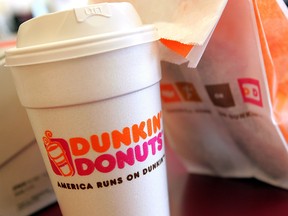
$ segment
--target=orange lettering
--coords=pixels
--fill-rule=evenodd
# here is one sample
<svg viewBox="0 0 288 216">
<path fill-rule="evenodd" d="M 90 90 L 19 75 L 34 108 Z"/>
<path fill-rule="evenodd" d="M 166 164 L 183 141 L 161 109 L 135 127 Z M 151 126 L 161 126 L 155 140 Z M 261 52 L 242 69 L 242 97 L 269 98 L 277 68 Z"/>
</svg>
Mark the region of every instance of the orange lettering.
<svg viewBox="0 0 288 216">
<path fill-rule="evenodd" d="M 143 120 L 139 125 L 135 124 L 132 127 L 133 140 L 135 143 L 139 142 L 140 138 L 145 139 L 147 138 L 147 135 L 145 131 L 144 132 L 145 127 L 145 123 Z"/>
<path fill-rule="evenodd" d="M 151 136 L 153 132 L 152 131 L 152 121 L 153 120 L 149 119 L 147 121 L 147 131 L 149 138 Z"/>
<path fill-rule="evenodd" d="M 120 148 L 121 144 L 122 143 L 126 145 L 127 146 L 129 146 L 131 144 L 131 140 L 130 131 L 129 127 L 125 127 L 122 132 L 121 132 L 117 130 L 112 131 L 111 136 L 112 134 L 113 145 L 115 149 L 116 149 Z"/>
<path fill-rule="evenodd" d="M 85 155 L 89 151 L 90 147 L 89 143 L 85 138 L 77 137 L 75 138 L 71 138 L 70 141 L 70 145 L 72 154 L 75 156 Z"/>
<path fill-rule="evenodd" d="M 102 145 L 100 144 L 99 137 L 97 135 L 93 135 L 90 137 L 91 141 L 92 148 L 97 152 L 101 153 L 105 152 L 109 149 L 111 144 L 110 142 L 110 138 L 108 133 L 104 133 L 101 135 Z"/>
<path fill-rule="evenodd" d="M 153 132 L 155 133 L 159 130 L 161 129 L 161 112 L 160 112 L 156 115 L 158 116 L 153 116 Z"/>
</svg>

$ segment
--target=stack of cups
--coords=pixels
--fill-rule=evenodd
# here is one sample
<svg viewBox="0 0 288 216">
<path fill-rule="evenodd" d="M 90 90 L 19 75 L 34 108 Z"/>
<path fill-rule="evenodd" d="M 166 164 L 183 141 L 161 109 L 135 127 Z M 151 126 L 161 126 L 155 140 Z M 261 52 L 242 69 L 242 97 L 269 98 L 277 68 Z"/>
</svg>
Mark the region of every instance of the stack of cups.
<svg viewBox="0 0 288 216">
<path fill-rule="evenodd" d="M 127 3 L 103 3 L 47 15 L 30 20 L 20 27 L 17 40 L 17 47 L 6 52 L 6 65 L 11 68 L 19 97 L 28 114 L 63 215 L 89 215 L 146 216 L 150 215 L 165 216 L 169 214 L 163 128 L 159 83 L 161 76 L 158 56 L 157 35 L 153 26 L 143 25 L 133 7 Z"/>
</svg>

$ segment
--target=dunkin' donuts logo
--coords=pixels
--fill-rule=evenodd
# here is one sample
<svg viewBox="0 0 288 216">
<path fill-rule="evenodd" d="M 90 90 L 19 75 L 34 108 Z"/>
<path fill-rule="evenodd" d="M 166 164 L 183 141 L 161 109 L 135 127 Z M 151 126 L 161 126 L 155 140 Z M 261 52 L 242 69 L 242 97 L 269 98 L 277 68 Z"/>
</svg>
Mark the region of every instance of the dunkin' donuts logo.
<svg viewBox="0 0 288 216">
<path fill-rule="evenodd" d="M 243 79 L 238 79 L 238 83 L 242 94 L 243 100 L 246 103 L 250 103 L 258 106 L 263 107 L 263 103 L 261 93 L 260 84 L 259 80 L 254 79 L 250 78 L 241 78 Z"/>
<path fill-rule="evenodd" d="M 192 83 L 186 82 L 177 82 L 173 83 L 162 83 L 160 87 L 161 89 L 161 97 L 163 102 L 166 103 L 175 103 L 183 101 L 188 102 L 200 102 L 202 101 L 196 90 L 196 89 Z"/>
<path fill-rule="evenodd" d="M 46 130 L 43 140 L 52 169 L 56 175 L 64 176 L 66 177 L 75 175 L 86 176 L 95 172 L 108 173 L 116 169 L 123 169 L 128 166 L 132 166 L 138 162 L 143 162 L 147 159 L 149 155 L 154 155 L 163 149 L 162 116 L 160 111 L 158 114 L 137 124 L 125 127 L 120 130 L 107 131 L 100 134 L 91 134 L 90 138 L 78 137 L 73 137 L 68 139 L 58 138 L 54 138 L 53 134 L 50 130 Z M 116 150 L 114 154 L 109 153 L 112 148 Z M 125 147 L 125 150 L 121 150 Z"/>
</svg>

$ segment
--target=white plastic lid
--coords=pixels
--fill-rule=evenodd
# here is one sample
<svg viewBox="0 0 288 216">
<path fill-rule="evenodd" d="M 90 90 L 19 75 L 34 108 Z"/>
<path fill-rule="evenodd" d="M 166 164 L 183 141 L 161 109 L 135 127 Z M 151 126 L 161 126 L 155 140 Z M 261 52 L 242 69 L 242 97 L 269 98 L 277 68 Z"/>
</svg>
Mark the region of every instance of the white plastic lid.
<svg viewBox="0 0 288 216">
<path fill-rule="evenodd" d="M 159 39 L 156 31 L 153 25 L 143 25 L 138 15 L 133 6 L 129 3 L 105 3 L 90 5 L 84 7 L 50 14 L 32 19 L 22 24 L 19 29 L 17 39 L 17 44 L 16 48 L 11 49 L 6 52 L 6 66 L 17 66 L 44 63 L 58 61 L 92 55 L 154 41 Z"/>
</svg>

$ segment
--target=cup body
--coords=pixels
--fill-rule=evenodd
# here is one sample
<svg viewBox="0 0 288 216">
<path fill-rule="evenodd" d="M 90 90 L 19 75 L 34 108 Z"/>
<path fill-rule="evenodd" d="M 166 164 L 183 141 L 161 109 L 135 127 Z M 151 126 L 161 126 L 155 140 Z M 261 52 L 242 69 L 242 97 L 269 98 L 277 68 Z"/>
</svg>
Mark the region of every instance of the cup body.
<svg viewBox="0 0 288 216">
<path fill-rule="evenodd" d="M 63 215 L 115 215 L 120 216 L 139 215 L 145 216 L 150 215 L 165 216 L 169 215 L 165 154 L 159 83 L 161 76 L 158 55 L 157 41 L 103 53 L 76 58 L 46 63 L 11 67 L 19 97 L 26 109 Z"/>
</svg>

